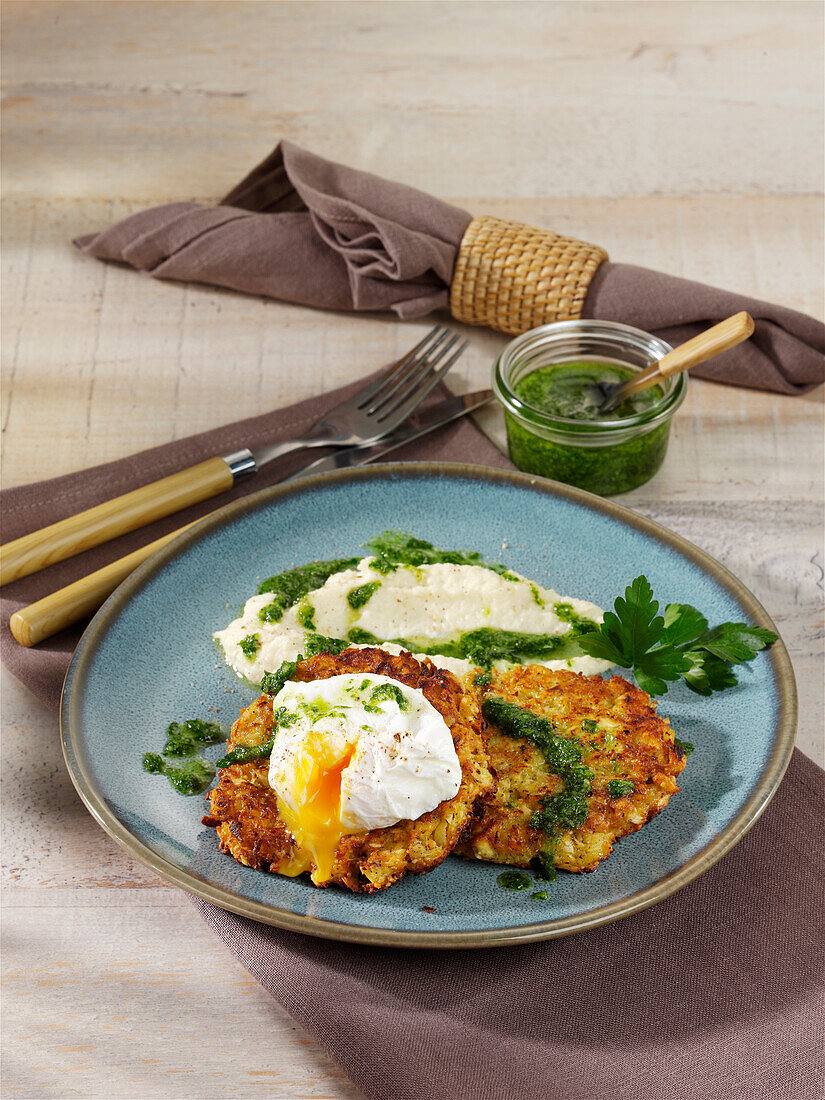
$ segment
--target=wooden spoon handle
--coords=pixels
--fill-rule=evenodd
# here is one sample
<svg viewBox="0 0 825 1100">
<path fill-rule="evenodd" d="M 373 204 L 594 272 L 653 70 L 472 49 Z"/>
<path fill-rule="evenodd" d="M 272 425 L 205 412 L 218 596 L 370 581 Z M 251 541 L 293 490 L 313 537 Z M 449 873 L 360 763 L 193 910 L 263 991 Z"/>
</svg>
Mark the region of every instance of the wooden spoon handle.
<svg viewBox="0 0 825 1100">
<path fill-rule="evenodd" d="M 688 369 L 742 342 L 750 336 L 754 329 L 754 322 L 750 315 L 743 311 L 726 319 L 669 352 L 662 359 L 652 363 L 619 387 L 602 408 L 615 408 L 628 397 L 655 384 L 665 378 Z"/>
<path fill-rule="evenodd" d="M 127 576 L 155 552 L 193 524 L 189 524 L 154 541 L 124 557 L 12 614 L 9 624 L 12 635 L 22 645 L 31 647 L 79 621 L 92 615 Z"/>
<path fill-rule="evenodd" d="M 0 548 L 0 586 L 25 576 L 218 494 L 232 487 L 234 480 L 232 470 L 223 458 L 215 457 L 17 539 Z"/>
<path fill-rule="evenodd" d="M 754 321 L 748 313 L 743 311 L 730 317 L 679 346 L 664 356 L 656 365 L 658 376 L 665 378 L 685 370 L 739 344 L 751 336 L 754 330 Z"/>
</svg>

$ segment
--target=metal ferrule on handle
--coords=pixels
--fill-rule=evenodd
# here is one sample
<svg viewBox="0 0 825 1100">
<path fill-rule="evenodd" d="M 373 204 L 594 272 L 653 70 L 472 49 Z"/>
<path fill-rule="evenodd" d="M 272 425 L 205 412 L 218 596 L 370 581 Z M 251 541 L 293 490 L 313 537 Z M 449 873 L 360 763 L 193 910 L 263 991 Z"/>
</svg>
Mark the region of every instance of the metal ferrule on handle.
<svg viewBox="0 0 825 1100">
<path fill-rule="evenodd" d="M 221 456 L 228 467 L 234 479 L 257 472 L 257 464 L 254 456 L 249 449 L 245 448 L 226 455 Z"/>
<path fill-rule="evenodd" d="M 96 506 L 15 540 L 0 548 L 0 584 L 5 584 L 25 576 L 224 492 L 234 485 L 235 476 L 228 462 L 217 456 Z M 242 459 L 239 452 L 234 457 L 236 466 L 245 468 L 252 456 L 248 451 Z"/>
</svg>

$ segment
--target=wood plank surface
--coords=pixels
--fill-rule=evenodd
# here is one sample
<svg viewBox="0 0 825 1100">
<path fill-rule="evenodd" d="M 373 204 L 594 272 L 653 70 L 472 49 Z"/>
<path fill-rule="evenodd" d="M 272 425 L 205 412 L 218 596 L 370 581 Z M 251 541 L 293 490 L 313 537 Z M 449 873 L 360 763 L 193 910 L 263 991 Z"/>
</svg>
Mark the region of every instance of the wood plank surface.
<svg viewBox="0 0 825 1100">
<path fill-rule="evenodd" d="M 471 210 L 530 222 L 601 243 L 614 258 L 727 287 L 823 316 L 822 6 L 817 3 L 331 3 L 7 2 L 3 6 L 3 483 L 15 485 L 82 468 L 324 391 L 395 357 L 428 323 L 328 314 L 207 288 L 165 284 L 79 256 L 69 241 L 148 205 L 177 199 L 217 200 L 283 136 L 335 159 L 406 181 Z M 64 771 L 54 717 L 7 673 L 3 673 L 4 872 L 4 1097 L 250 1097 L 355 1100 L 360 1094 L 199 922 L 186 898 L 122 852 L 85 811 Z M 698 543 L 740 576 L 774 616 L 792 653 L 800 694 L 800 747 L 824 763 L 822 696 L 823 488 L 822 391 L 792 399 L 695 381 L 676 421 L 668 461 L 655 480 L 619 499 Z M 473 346 L 451 378 L 458 391 L 484 385 L 504 337 L 467 328 Z M 481 425 L 501 444 L 500 414 L 489 412 Z"/>
</svg>

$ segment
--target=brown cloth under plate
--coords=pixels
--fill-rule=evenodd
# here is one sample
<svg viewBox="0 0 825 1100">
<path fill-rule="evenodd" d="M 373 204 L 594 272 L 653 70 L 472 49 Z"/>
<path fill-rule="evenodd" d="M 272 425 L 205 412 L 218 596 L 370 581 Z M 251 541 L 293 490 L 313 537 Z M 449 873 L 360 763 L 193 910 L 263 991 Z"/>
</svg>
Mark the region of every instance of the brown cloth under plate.
<svg viewBox="0 0 825 1100">
<path fill-rule="evenodd" d="M 81 250 L 100 259 L 123 262 L 159 278 L 205 283 L 315 307 L 344 310 L 392 310 L 402 318 L 417 317 L 448 306 L 449 289 L 461 240 L 472 219 L 469 213 L 413 188 L 331 162 L 284 141 L 215 207 L 181 201 L 142 211 L 97 234 L 74 241 Z M 789 394 L 802 393 L 825 381 L 825 325 L 797 311 L 635 266 L 605 261 L 598 267 L 584 302 L 583 316 L 627 323 L 654 333 L 675 346 L 737 311 L 748 310 L 757 322 L 751 340 L 694 369 L 693 374 L 713 380 Z"/>
<path fill-rule="evenodd" d="M 193 903 L 232 953 L 319 1043 L 371 1100 L 819 1100 L 825 1091 L 825 939 L 822 920 L 825 873 L 825 773 L 797 750 L 776 796 L 748 835 L 710 871 L 656 907 L 590 932 L 535 944 L 468 951 L 434 951 L 365 947 L 320 940 L 256 923 L 194 898 Z M 0 497 L 7 540 L 217 453 L 292 436 L 361 384 L 363 380 L 333 394 L 66 477 L 5 491 Z M 2 660 L 41 699 L 56 711 L 64 674 L 80 632 L 77 628 L 30 650 L 16 645 L 6 626 L 12 611 L 231 499 L 273 483 L 305 462 L 306 454 L 294 454 L 221 497 L 2 588 Z M 452 460 L 506 467 L 510 464 L 466 419 L 408 447 L 397 457 Z M 268 1051 L 250 1053 L 265 1068 Z"/>
</svg>

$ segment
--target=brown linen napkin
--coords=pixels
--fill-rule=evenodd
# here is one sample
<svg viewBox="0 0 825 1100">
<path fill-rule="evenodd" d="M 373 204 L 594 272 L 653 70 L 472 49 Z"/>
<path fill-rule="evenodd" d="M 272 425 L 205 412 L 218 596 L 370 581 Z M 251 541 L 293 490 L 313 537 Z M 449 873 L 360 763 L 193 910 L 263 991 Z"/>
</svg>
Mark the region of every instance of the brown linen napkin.
<svg viewBox="0 0 825 1100">
<path fill-rule="evenodd" d="M 4 543 L 216 455 L 225 454 L 247 446 L 252 449 L 302 435 L 318 418 L 367 383 L 364 377 L 347 386 L 300 403 L 152 449 L 127 458 L 49 480 L 0 492 L 0 512 Z M 242 479 L 228 492 L 0 588 L 0 660 L 46 704 L 57 712 L 64 674 L 85 624 L 72 628 L 30 649 L 17 644 L 8 627 L 12 613 L 239 497 L 272 485 L 326 451 L 320 449 L 290 453 L 249 479 Z M 510 466 L 508 459 L 465 418 L 393 453 L 392 458 L 473 461 L 483 465 Z M 442 399 L 448 392 L 439 386 L 427 403 Z"/>
<path fill-rule="evenodd" d="M 430 952 L 336 944 L 258 924 L 193 898 L 193 903 L 237 958 L 320 1043 L 371 1100 L 723 1100 L 820 1100 L 825 1080 L 821 1035 L 825 1029 L 825 939 L 821 934 L 825 773 L 797 751 L 776 797 L 746 838 L 708 873 L 657 907 L 586 934 L 530 945 L 474 951 Z M 305 427 L 360 383 L 343 391 L 82 472 L 0 494 L 7 540 L 216 453 L 285 437 Z M 3 588 L 1 658 L 34 693 L 56 711 L 63 677 L 79 633 L 76 629 L 30 651 L 16 645 L 6 627 L 12 611 L 229 499 L 229 494 Z M 509 462 L 467 420 L 427 437 L 398 455 L 506 466 Z M 253 491 L 298 467 L 307 456 L 298 454 L 236 488 L 234 496 Z"/>
<path fill-rule="evenodd" d="M 472 215 L 412 188 L 334 163 L 284 141 L 214 208 L 185 201 L 156 207 L 127 218 L 104 231 L 74 241 L 81 250 L 100 259 L 123 262 L 159 278 L 205 283 L 326 309 L 394 311 L 404 319 L 447 307 L 456 257 Z M 801 393 L 825 381 L 825 326 L 812 318 L 783 307 L 634 266 L 602 262 L 589 288 L 582 316 L 630 323 L 677 344 L 736 311 L 747 309 L 757 322 L 753 339 L 693 371 L 696 375 L 714 380 L 790 394 Z"/>
</svg>

